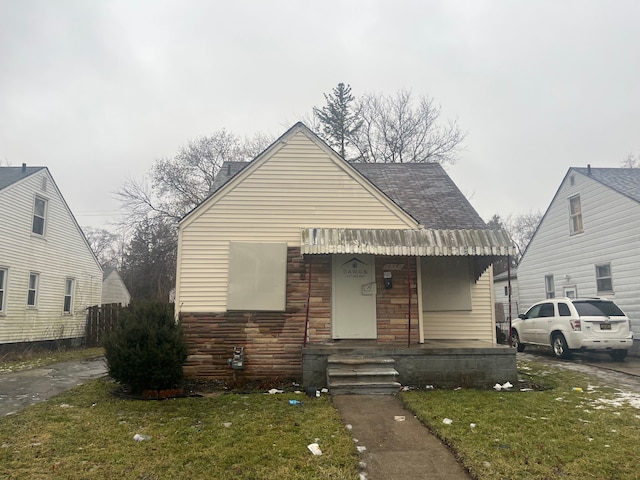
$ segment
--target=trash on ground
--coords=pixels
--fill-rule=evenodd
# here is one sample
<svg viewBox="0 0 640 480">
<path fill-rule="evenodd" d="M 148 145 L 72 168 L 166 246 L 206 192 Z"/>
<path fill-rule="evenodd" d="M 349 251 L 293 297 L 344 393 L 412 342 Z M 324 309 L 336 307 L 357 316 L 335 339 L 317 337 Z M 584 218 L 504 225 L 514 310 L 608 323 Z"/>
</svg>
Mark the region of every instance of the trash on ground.
<svg viewBox="0 0 640 480">
<path fill-rule="evenodd" d="M 322 388 L 321 391 L 321 393 L 327 393 L 330 391 L 326 388 Z"/>
<path fill-rule="evenodd" d="M 434 388 L 434 386 L 432 385 L 426 385 L 425 388 L 427 390 L 433 390 Z"/>
<path fill-rule="evenodd" d="M 226 428 L 230 428 L 232 426 L 232 422 L 224 422 L 223 425 Z"/>
<path fill-rule="evenodd" d="M 303 403 L 301 401 L 292 399 L 290 401 L 289 399 L 289 404 L 292 405 L 302 405 Z"/>
<path fill-rule="evenodd" d="M 584 392 L 583 391 L 583 389 L 579 387 L 574 387 L 573 386 L 572 391 L 580 393 Z"/>
<path fill-rule="evenodd" d="M 353 428 L 351 424 L 346 424 L 345 426 L 347 430 L 352 430 L 352 428 Z"/>
<path fill-rule="evenodd" d="M 322 455 L 322 452 L 318 444 L 319 443 L 312 443 L 307 446 L 307 447 L 313 455 L 318 455 L 316 456 Z"/>
<path fill-rule="evenodd" d="M 137 441 L 135 442 L 140 442 L 148 440 L 152 439 L 151 438 L 151 437 L 147 435 L 136 434 L 133 436 L 133 440 Z"/>
<path fill-rule="evenodd" d="M 396 415 L 395 417 L 394 415 L 394 419 L 396 422 L 400 422 L 405 421 L 405 416 Z"/>
<path fill-rule="evenodd" d="M 496 383 L 493 388 L 497 391 L 506 390 L 507 390 L 513 387 L 513 385 L 509 382 L 507 381 L 506 383 L 502 384 Z"/>
<path fill-rule="evenodd" d="M 470 423 L 470 428 L 472 428 L 472 429 L 476 428 L 477 425 L 474 423 Z"/>
<path fill-rule="evenodd" d="M 448 418 L 444 418 L 443 420 L 443 424 L 450 425 L 451 425 L 453 421 L 452 420 Z"/>
<path fill-rule="evenodd" d="M 362 453 L 363 452 L 367 450 L 366 446 L 360 446 L 360 445 L 356 447 L 358 452 Z"/>
<path fill-rule="evenodd" d="M 283 390 L 280 390 L 273 388 L 268 391 L 269 394 L 279 394 L 283 393 Z"/>
<path fill-rule="evenodd" d="M 67 408 L 71 408 L 71 405 L 65 403 L 61 403 L 63 404 L 60 404 L 60 408 L 67 409 Z"/>
</svg>

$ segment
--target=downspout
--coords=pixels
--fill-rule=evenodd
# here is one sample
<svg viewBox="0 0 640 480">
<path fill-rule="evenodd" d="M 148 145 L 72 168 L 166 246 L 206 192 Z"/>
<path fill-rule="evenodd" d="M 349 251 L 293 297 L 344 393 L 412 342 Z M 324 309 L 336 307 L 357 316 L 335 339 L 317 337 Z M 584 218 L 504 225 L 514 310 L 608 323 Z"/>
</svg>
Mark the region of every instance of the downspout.
<svg viewBox="0 0 640 480">
<path fill-rule="evenodd" d="M 306 313 L 304 333 L 304 337 L 303 346 L 306 347 L 307 343 L 309 321 L 310 305 L 311 281 L 312 265 L 311 256 L 309 259 L 308 266 L 309 264 L 308 273 L 308 288 L 306 308 Z"/>
<path fill-rule="evenodd" d="M 407 274 L 408 296 L 408 339 L 407 346 L 410 347 L 411 343 L 411 280 L 410 261 L 410 257 L 407 256 Z"/>
</svg>

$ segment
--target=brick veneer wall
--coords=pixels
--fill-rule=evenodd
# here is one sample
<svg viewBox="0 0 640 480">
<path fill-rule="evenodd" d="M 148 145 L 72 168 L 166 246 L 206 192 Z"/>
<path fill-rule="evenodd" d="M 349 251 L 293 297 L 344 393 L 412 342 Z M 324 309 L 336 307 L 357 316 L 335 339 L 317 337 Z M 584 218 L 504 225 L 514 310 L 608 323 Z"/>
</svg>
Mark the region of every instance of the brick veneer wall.
<svg viewBox="0 0 640 480">
<path fill-rule="evenodd" d="M 227 362 L 236 346 L 245 348 L 245 369 L 235 372 L 237 379 L 251 380 L 282 379 L 302 379 L 302 350 L 304 339 L 307 298 L 310 291 L 309 304 L 308 345 L 331 342 L 331 257 L 327 255 L 302 256 L 299 248 L 289 248 L 287 262 L 287 291 L 286 308 L 284 312 L 243 312 L 183 313 L 182 318 L 189 347 L 189 356 L 184 367 L 186 377 L 216 380 L 230 380 L 234 378 L 234 372 Z M 407 259 L 402 257 L 377 257 L 376 264 L 378 341 L 385 344 L 407 345 L 409 302 L 407 288 Z M 419 335 L 415 269 L 415 258 L 410 258 L 411 288 L 411 342 L 417 344 Z M 383 289 L 383 266 L 388 263 L 403 264 L 403 270 L 393 272 L 393 289 Z"/>
</svg>

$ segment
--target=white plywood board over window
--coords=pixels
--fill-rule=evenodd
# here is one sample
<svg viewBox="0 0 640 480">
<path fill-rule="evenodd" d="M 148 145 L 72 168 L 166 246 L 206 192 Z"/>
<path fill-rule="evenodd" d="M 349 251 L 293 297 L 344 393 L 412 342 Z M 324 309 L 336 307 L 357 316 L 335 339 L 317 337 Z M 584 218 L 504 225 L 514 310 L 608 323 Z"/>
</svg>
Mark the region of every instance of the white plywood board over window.
<svg viewBox="0 0 640 480">
<path fill-rule="evenodd" d="M 286 303 L 286 277 L 287 247 L 286 243 L 255 243 L 231 242 L 229 253 L 229 276 L 227 306 L 228 310 L 259 311 L 284 311 Z"/>
</svg>

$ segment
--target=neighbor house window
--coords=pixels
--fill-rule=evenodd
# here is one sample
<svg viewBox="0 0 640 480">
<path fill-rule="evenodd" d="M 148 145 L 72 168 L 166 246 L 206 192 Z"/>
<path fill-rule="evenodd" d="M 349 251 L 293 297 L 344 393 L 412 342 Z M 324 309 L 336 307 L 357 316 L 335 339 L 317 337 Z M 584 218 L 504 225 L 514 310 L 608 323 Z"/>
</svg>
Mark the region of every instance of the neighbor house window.
<svg viewBox="0 0 640 480">
<path fill-rule="evenodd" d="M 610 264 L 595 265 L 596 270 L 596 274 L 597 294 L 609 294 L 613 293 L 612 281 Z"/>
<path fill-rule="evenodd" d="M 574 234 L 583 233 L 583 226 L 581 204 L 580 197 L 581 196 L 577 195 L 569 198 L 570 222 L 570 233 Z"/>
<path fill-rule="evenodd" d="M 0 268 L 0 313 L 3 313 L 5 308 L 6 289 L 7 275 L 7 269 Z"/>
<path fill-rule="evenodd" d="M 39 279 L 39 274 L 35 273 L 30 273 L 29 278 L 27 306 L 34 307 L 36 306 L 37 298 L 37 294 Z"/>
<path fill-rule="evenodd" d="M 64 304 L 63 313 L 71 313 L 73 306 L 73 295 L 74 279 L 68 277 L 65 281 L 65 287 Z"/>
<path fill-rule="evenodd" d="M 34 208 L 32 228 L 32 233 L 39 235 L 44 235 L 45 223 L 46 208 L 47 204 L 46 200 L 40 197 L 35 198 Z"/>
<path fill-rule="evenodd" d="M 554 298 L 555 296 L 554 276 L 552 275 L 546 275 L 545 278 L 545 282 L 546 298 Z"/>
</svg>

